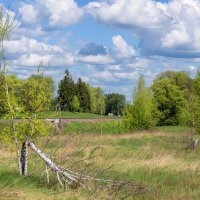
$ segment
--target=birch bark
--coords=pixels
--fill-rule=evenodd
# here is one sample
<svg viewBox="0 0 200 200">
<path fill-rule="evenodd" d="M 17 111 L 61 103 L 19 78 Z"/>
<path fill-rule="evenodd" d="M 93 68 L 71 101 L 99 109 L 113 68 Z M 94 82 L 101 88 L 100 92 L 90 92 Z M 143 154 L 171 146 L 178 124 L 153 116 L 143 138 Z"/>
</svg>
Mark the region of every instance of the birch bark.
<svg viewBox="0 0 200 200">
<path fill-rule="evenodd" d="M 27 175 L 28 167 L 28 152 L 27 143 L 25 140 L 22 144 L 21 152 L 20 163 L 21 164 L 20 171 L 20 175 Z"/>
</svg>

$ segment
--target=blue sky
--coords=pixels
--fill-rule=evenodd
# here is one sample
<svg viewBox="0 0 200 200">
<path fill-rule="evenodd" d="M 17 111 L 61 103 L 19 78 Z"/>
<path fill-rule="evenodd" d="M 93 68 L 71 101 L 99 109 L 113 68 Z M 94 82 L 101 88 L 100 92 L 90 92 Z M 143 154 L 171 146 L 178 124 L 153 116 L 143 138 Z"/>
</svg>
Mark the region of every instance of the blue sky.
<svg viewBox="0 0 200 200">
<path fill-rule="evenodd" d="M 46 70 L 46 75 L 52 76 L 57 84 L 63 76 L 65 70 L 69 68 L 75 81 L 79 76 L 85 81 L 93 85 L 102 87 L 106 93 L 113 92 L 124 93 L 130 101 L 135 84 L 141 74 L 146 78 L 147 84 L 150 84 L 157 74 L 166 70 L 186 70 L 193 76 L 198 69 L 200 58 L 200 0 L 172 0 L 168 1 L 162 0 L 157 1 L 153 0 L 99 0 L 95 1 L 87 0 L 20 0 L 16 1 L 10 0 L 0 0 L 1 5 L 3 6 L 5 11 L 9 8 L 12 12 L 12 16 L 17 16 L 18 24 L 12 34 L 10 40 L 5 42 L 9 64 L 9 73 L 15 73 L 20 78 L 25 79 L 33 73 L 42 59 L 44 65 L 51 64 L 47 72 Z"/>
</svg>

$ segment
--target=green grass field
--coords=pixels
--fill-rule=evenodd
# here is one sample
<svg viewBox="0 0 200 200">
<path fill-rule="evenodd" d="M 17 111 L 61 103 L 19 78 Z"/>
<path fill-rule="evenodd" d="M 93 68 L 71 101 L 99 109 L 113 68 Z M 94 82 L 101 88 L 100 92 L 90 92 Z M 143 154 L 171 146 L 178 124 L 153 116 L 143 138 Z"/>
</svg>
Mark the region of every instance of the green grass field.
<svg viewBox="0 0 200 200">
<path fill-rule="evenodd" d="M 72 142 L 65 145 L 55 155 L 60 156 L 68 155 L 71 152 L 76 152 L 87 145 L 89 146 L 81 152 L 77 154 L 77 159 L 84 158 L 95 147 L 101 147 L 102 154 L 108 159 L 94 158 L 94 165 L 97 169 L 103 166 L 108 166 L 112 165 L 112 170 L 122 179 L 124 179 L 142 184 L 146 188 L 146 192 L 129 198 L 135 200 L 192 200 L 200 200 L 200 167 L 200 162 L 199 158 L 200 152 L 200 146 L 193 150 L 184 150 L 188 144 L 191 134 L 190 128 L 186 127 L 157 127 L 155 131 L 147 132 L 141 132 L 125 134 L 119 133 L 117 131 L 110 122 L 103 123 L 103 134 L 101 135 L 98 130 L 92 132 L 88 130 L 100 124 L 80 123 L 71 123 L 65 126 L 65 134 L 61 134 L 52 139 L 45 151 L 48 154 L 54 150 L 64 141 L 68 134 L 85 128 L 86 132 L 77 136 Z M 71 190 L 63 191 L 55 181 L 53 174 L 51 177 L 51 185 L 47 186 L 45 173 L 43 174 L 45 167 L 44 163 L 30 150 L 29 167 L 29 174 L 26 178 L 18 176 L 14 149 L 13 145 L 0 143 L 0 199 L 10 199 L 14 200 L 19 199 L 48 199 L 91 200 L 107 199 L 101 189 L 94 192 L 81 190 Z M 37 141 L 38 146 L 42 147 L 47 139 L 43 138 Z"/>
<path fill-rule="evenodd" d="M 86 119 L 94 119 L 101 118 L 101 116 L 100 115 L 91 113 L 71 112 L 64 111 L 60 112 L 52 111 L 48 111 L 50 112 L 46 112 L 38 113 L 37 116 L 41 118 L 72 118 L 77 119 L 75 118 Z M 119 118 L 116 116 L 112 117 L 105 115 L 103 115 L 102 118 Z M 25 116 L 24 114 L 20 114 L 16 117 L 19 118 L 21 118 Z"/>
<path fill-rule="evenodd" d="M 119 121 L 109 121 L 107 122 L 76 122 L 66 123 L 64 127 L 66 133 L 81 133 L 86 134 L 89 132 L 92 134 L 122 134 L 123 132 L 122 128 L 121 127 L 121 122 Z"/>
<path fill-rule="evenodd" d="M 109 121 L 107 122 L 73 122 L 66 124 L 65 125 L 65 132 L 70 133 L 82 132 L 85 133 L 89 132 L 93 134 L 124 134 L 124 132 L 121 121 Z M 152 129 L 152 132 L 159 132 L 159 131 L 167 133 L 175 133 L 190 132 L 191 130 L 191 128 L 190 127 L 182 126 L 162 126 L 158 127 L 155 127 L 153 131 Z"/>
</svg>

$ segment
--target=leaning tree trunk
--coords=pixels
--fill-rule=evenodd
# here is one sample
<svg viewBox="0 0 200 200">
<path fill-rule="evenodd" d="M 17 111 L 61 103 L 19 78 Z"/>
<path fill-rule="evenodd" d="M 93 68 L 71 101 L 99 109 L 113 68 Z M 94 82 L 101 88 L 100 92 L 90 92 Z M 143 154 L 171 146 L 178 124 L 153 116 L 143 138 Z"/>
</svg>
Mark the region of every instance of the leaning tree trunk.
<svg viewBox="0 0 200 200">
<path fill-rule="evenodd" d="M 193 139 L 192 137 L 192 145 L 191 143 L 192 149 L 195 149 L 197 146 L 199 142 L 199 139 L 195 138 L 195 132 L 196 134 L 195 127 L 195 122 L 193 119 L 193 124 L 192 135 Z"/>
<path fill-rule="evenodd" d="M 20 161 L 20 175 L 27 175 L 28 163 L 28 152 L 27 143 L 25 140 L 22 144 L 21 150 Z"/>
<path fill-rule="evenodd" d="M 46 164 L 48 168 L 49 168 L 57 174 L 57 178 L 60 184 L 62 185 L 62 183 L 60 179 L 60 175 L 64 176 L 64 177 L 70 181 L 69 185 L 74 185 L 78 186 L 79 183 L 78 178 L 75 177 L 66 171 L 61 168 L 60 166 L 55 163 L 39 149 L 33 144 L 35 143 L 29 142 L 27 140 L 27 146 L 29 146 L 34 152 L 40 156 L 43 161 L 45 161 Z"/>
<path fill-rule="evenodd" d="M 126 196 L 120 199 L 124 199 L 132 194 L 139 194 L 145 192 L 145 188 L 140 184 L 139 184 L 132 182 L 112 180 L 99 179 L 99 178 L 89 176 L 77 173 L 70 170 L 62 167 L 53 162 L 50 158 L 39 149 L 35 146 L 35 144 L 27 140 L 26 145 L 28 146 L 37 154 L 39 155 L 42 160 L 46 163 L 47 180 L 49 183 L 48 169 L 50 169 L 54 172 L 56 173 L 58 182 L 59 182 L 61 186 L 65 188 L 67 186 L 79 187 L 79 186 L 85 189 L 92 190 L 93 190 L 98 187 L 97 186 L 95 182 L 93 186 L 91 186 L 91 181 L 97 182 L 96 181 L 103 183 L 103 185 L 100 185 L 101 191 L 104 184 L 109 194 L 110 199 L 116 198 L 120 190 L 125 189 L 123 192 Z M 104 174 L 105 170 L 103 170 Z"/>
<path fill-rule="evenodd" d="M 192 149 L 195 149 L 197 146 L 199 142 L 199 139 L 195 139 L 193 138 L 192 142 L 191 146 L 192 144 Z"/>
</svg>

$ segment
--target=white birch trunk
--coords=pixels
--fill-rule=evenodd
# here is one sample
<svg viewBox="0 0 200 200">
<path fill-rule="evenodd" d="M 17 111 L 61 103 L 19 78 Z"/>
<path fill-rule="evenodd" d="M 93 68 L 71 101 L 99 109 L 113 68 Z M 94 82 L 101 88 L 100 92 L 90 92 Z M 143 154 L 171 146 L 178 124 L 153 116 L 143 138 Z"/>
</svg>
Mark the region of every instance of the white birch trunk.
<svg viewBox="0 0 200 200">
<path fill-rule="evenodd" d="M 28 165 L 28 152 L 27 143 L 25 140 L 22 144 L 21 152 L 20 161 L 20 167 L 21 165 L 20 170 L 20 175 L 27 175 Z"/>
<path fill-rule="evenodd" d="M 197 139 L 193 139 L 192 144 L 192 148 L 195 149 L 197 147 L 199 140 Z"/>
<path fill-rule="evenodd" d="M 16 149 L 16 156 L 18 164 L 18 167 L 20 175 L 21 175 L 21 166 L 20 157 L 20 153 L 18 141 L 19 140 L 15 139 Z"/>
<path fill-rule="evenodd" d="M 48 157 L 39 149 L 31 142 L 27 142 L 27 145 L 37 154 L 41 157 L 41 159 L 45 161 L 47 166 L 53 171 L 57 174 L 57 176 L 61 175 L 63 176 L 69 180 L 73 183 L 76 184 L 78 184 L 78 180 L 65 171 L 59 166 L 55 163 Z"/>
</svg>

